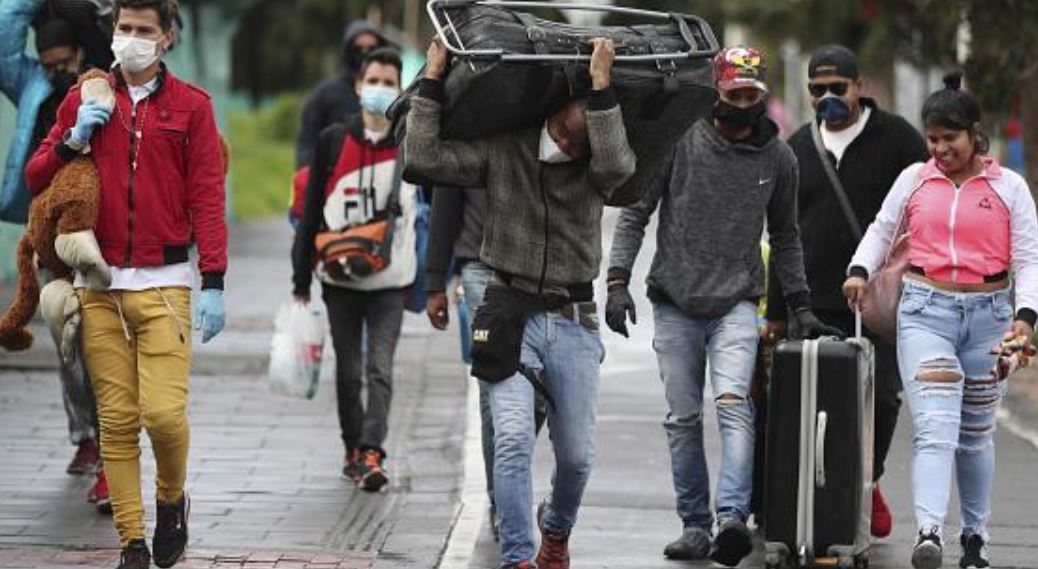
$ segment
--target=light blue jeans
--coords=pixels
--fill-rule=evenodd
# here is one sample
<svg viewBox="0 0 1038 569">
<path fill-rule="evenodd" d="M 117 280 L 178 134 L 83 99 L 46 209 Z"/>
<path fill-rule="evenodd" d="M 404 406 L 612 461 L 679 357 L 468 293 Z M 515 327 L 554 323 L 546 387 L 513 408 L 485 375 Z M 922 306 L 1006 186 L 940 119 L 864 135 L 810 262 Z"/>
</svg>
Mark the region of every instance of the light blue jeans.
<svg viewBox="0 0 1038 569">
<path fill-rule="evenodd" d="M 555 405 L 549 408 L 547 420 L 555 458 L 551 497 L 546 504 L 543 527 L 551 532 L 567 532 L 574 526 L 584 490 L 590 475 L 595 452 L 595 433 L 596 411 L 601 362 L 604 356 L 604 348 L 597 329 L 591 330 L 581 324 L 578 317 L 569 319 L 556 312 L 542 312 L 529 317 L 525 328 L 521 356 L 523 365 L 543 378 L 543 382 Z M 526 377 L 517 374 L 508 379 L 488 385 L 495 433 L 494 488 L 496 505 L 501 523 L 500 534 L 503 563 L 516 563 L 534 558 L 536 552 L 532 524 L 532 506 L 533 498 L 531 468 L 535 440 L 535 389 Z"/>
<path fill-rule="evenodd" d="M 722 447 L 722 460 L 717 490 L 716 509 L 719 521 L 734 518 L 744 522 L 749 516 L 754 456 L 754 410 L 749 394 L 758 345 L 756 304 L 747 301 L 736 304 L 725 316 L 715 319 L 691 318 L 672 304 L 660 302 L 654 303 L 655 334 L 653 345 L 657 355 L 669 410 L 663 425 L 668 437 L 678 515 L 686 528 L 697 527 L 711 533 L 714 520 L 710 508 L 710 485 L 704 448 L 703 419 L 704 391 L 707 362 L 717 411 Z"/>
<path fill-rule="evenodd" d="M 488 495 L 491 505 L 495 505 L 493 478 L 494 452 L 494 432 L 493 419 L 488 386 L 485 382 L 479 382 L 479 391 L 482 452 L 484 463 Z M 471 319 L 475 315 L 477 310 L 482 303 L 487 285 L 494 278 L 494 270 L 479 261 L 469 261 L 463 265 L 460 273 L 465 302 Z M 535 420 L 536 430 L 538 433 L 546 417 L 546 404 L 541 396 L 537 395 L 536 399 Z"/>
<path fill-rule="evenodd" d="M 1005 382 L 994 379 L 992 373 L 997 356 L 990 353 L 1011 325 L 1013 310 L 1008 290 L 991 293 L 948 293 L 906 278 L 898 316 L 898 361 L 915 428 L 913 482 L 917 523 L 921 530 L 942 532 L 947 511 L 954 467 L 958 482 L 964 535 L 978 534 L 988 541 L 987 526 L 994 475 L 994 452 L 995 414 L 1006 388 Z"/>
</svg>

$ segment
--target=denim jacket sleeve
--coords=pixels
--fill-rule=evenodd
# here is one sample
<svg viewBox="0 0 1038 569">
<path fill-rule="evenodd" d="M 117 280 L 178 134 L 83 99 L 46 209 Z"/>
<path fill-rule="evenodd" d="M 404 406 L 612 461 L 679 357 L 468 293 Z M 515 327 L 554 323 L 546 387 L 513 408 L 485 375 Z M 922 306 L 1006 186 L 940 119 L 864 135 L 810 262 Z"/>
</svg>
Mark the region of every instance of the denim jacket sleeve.
<svg viewBox="0 0 1038 569">
<path fill-rule="evenodd" d="M 0 91 L 17 106 L 22 92 L 35 74 L 43 70 L 39 60 L 29 57 L 25 52 L 27 41 L 28 29 L 32 21 L 43 5 L 45 0 L 3 0 L 0 4 Z"/>
</svg>

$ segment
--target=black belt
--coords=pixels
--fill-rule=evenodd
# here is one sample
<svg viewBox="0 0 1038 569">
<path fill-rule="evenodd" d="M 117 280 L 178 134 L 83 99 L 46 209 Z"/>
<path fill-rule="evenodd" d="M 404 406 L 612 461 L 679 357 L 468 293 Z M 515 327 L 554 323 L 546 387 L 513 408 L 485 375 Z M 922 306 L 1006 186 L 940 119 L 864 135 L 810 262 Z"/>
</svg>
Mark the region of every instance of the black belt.
<svg viewBox="0 0 1038 569">
<path fill-rule="evenodd" d="M 1000 282 L 1009 278 L 1009 271 L 1002 271 L 992 275 L 983 276 L 984 283 L 995 283 Z M 908 272 L 929 278 L 924 269 L 917 266 L 909 266 Z"/>
<path fill-rule="evenodd" d="M 567 291 L 568 298 L 564 299 L 562 304 L 571 303 L 579 303 L 590 302 L 594 300 L 594 289 L 592 281 L 564 287 Z M 499 270 L 495 270 L 497 275 L 505 285 L 511 287 L 515 275 L 510 274 Z M 549 305 L 554 305 L 554 302 L 549 302 Z M 555 299 L 545 299 L 548 300 L 557 300 Z M 550 309 L 555 306 L 549 306 Z"/>
</svg>

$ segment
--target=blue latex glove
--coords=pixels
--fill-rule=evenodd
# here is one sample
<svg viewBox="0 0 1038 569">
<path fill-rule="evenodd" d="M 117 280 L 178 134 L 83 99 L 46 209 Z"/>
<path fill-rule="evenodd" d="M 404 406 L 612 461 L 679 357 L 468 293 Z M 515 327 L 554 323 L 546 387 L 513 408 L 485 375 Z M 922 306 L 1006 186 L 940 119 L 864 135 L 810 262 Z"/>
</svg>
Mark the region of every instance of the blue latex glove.
<svg viewBox="0 0 1038 569">
<path fill-rule="evenodd" d="M 206 289 L 201 291 L 195 307 L 195 331 L 202 331 L 202 342 L 207 343 L 221 332 L 225 324 L 225 311 L 223 291 L 216 289 Z"/>
<path fill-rule="evenodd" d="M 84 102 L 80 106 L 77 112 L 77 121 L 71 132 L 71 140 L 79 144 L 88 144 L 95 130 L 95 129 L 107 123 L 111 115 L 111 111 L 104 107 L 94 102 Z"/>
</svg>

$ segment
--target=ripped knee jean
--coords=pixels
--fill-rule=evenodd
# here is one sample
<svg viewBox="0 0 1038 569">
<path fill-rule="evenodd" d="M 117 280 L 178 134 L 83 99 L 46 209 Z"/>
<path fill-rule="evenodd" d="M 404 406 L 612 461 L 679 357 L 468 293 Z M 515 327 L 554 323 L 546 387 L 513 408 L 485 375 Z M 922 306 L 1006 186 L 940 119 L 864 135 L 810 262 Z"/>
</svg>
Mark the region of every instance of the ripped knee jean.
<svg viewBox="0 0 1038 569">
<path fill-rule="evenodd" d="M 668 412 L 664 422 L 670 453 L 677 512 L 685 527 L 697 527 L 710 533 L 714 522 L 710 506 L 710 484 L 704 446 L 703 419 L 706 382 L 708 378 L 716 412 L 722 453 L 716 490 L 715 508 L 718 520 L 735 519 L 745 521 L 749 516 L 754 453 L 754 410 L 749 394 L 758 345 L 755 304 L 741 301 L 725 315 L 714 319 L 690 317 L 671 304 L 657 301 L 654 305 L 655 336 L 653 341 L 667 398 Z"/>
<path fill-rule="evenodd" d="M 898 362 L 915 428 L 913 474 L 916 519 L 920 530 L 942 532 L 947 512 L 953 472 L 958 480 L 963 535 L 977 534 L 989 541 L 987 528 L 994 475 L 994 438 L 997 410 L 1005 390 L 1005 383 L 991 374 L 997 357 L 990 352 L 1010 326 L 1013 312 L 1010 296 L 1006 290 L 989 293 L 949 293 L 906 279 L 898 315 Z"/>
</svg>

